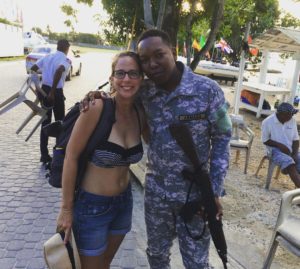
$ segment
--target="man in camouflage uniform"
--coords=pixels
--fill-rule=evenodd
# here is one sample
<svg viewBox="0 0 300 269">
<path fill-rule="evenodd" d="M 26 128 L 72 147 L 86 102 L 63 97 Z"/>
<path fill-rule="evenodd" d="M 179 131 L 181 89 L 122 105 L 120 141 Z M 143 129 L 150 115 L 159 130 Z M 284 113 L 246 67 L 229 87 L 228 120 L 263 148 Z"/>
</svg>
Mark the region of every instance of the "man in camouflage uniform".
<svg viewBox="0 0 300 269">
<path fill-rule="evenodd" d="M 227 113 L 228 106 L 224 99 L 224 95 L 217 83 L 205 77 L 194 74 L 190 69 L 179 62 L 175 62 L 168 34 L 158 30 L 148 30 L 141 35 L 138 41 L 138 53 L 141 59 L 143 70 L 149 79 L 146 87 L 140 90 L 142 100 L 148 119 L 150 130 L 150 141 L 148 151 L 148 158 L 145 191 L 145 217 L 147 229 L 148 245 L 147 252 L 149 264 L 152 269 L 165 269 L 170 268 L 170 249 L 173 239 L 178 236 L 180 249 L 183 261 L 185 267 L 191 269 L 209 268 L 208 255 L 210 236 L 208 228 L 201 239 L 197 241 L 191 238 L 188 234 L 182 219 L 178 214 L 185 201 L 190 183 L 182 177 L 181 172 L 184 168 L 192 168 L 191 164 L 168 130 L 170 124 L 182 122 L 187 125 L 191 131 L 201 163 L 209 164 L 212 187 L 219 209 L 218 218 L 223 214 L 219 198 L 223 192 L 223 182 L 228 168 L 229 154 L 229 143 L 231 135 L 231 123 Z M 200 216 L 195 216 L 189 226 L 190 233 L 197 235 L 203 230 L 204 221 Z M 200 199 L 201 194 L 197 187 L 191 190 L 190 200 Z"/>
<path fill-rule="evenodd" d="M 164 32 L 152 29 L 143 33 L 138 40 L 138 53 L 140 57 L 143 70 L 150 80 L 145 81 L 145 86 L 140 89 L 139 93 L 147 115 L 150 133 L 145 191 L 145 217 L 148 241 L 147 254 L 151 269 L 170 269 L 170 250 L 173 240 L 177 234 L 184 265 L 186 269 L 210 269 L 208 258 L 210 239 L 208 228 L 205 229 L 202 238 L 196 241 L 189 236 L 179 212 L 185 202 L 190 184 L 182 175 L 181 172 L 184 168 L 193 169 L 191 164 L 168 130 L 170 124 L 182 122 L 187 125 L 191 131 L 198 155 L 201 162 L 209 166 L 212 186 L 218 208 L 217 219 L 222 217 L 222 209 L 219 198 L 224 192 L 223 187 L 224 179 L 228 168 L 229 154 L 229 143 L 231 135 L 231 123 L 227 112 L 228 106 L 224 99 L 224 95 L 217 83 L 205 77 L 194 74 L 191 70 L 180 62 L 176 62 L 168 35 Z M 201 215 L 196 214 L 188 225 L 190 233 L 197 236 L 203 231 L 204 223 Z M 190 196 L 190 200 L 200 200 L 201 192 L 197 187 L 193 187 Z M 101 97 L 98 92 L 90 92 L 86 97 L 85 101 Z M 83 109 L 88 109 L 88 102 L 84 102 Z"/>
</svg>

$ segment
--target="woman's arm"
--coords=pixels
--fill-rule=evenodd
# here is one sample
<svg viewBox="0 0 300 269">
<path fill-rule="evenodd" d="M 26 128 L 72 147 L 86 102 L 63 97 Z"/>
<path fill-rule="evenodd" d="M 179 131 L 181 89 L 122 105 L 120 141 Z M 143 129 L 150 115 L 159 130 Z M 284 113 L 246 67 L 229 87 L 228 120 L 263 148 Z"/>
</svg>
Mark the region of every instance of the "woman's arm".
<svg viewBox="0 0 300 269">
<path fill-rule="evenodd" d="M 90 107 L 88 111 L 84 113 L 81 113 L 76 122 L 72 131 L 66 150 L 63 169 L 62 178 L 62 199 L 61 210 L 58 219 L 57 224 L 60 229 L 66 231 L 65 242 L 68 241 L 72 224 L 73 218 L 72 216 L 75 186 L 78 166 L 78 161 L 81 154 L 86 146 L 88 141 L 94 130 L 100 118 L 102 111 L 103 107 L 103 103 L 101 99 L 100 99 L 95 102 L 95 105 Z"/>
</svg>

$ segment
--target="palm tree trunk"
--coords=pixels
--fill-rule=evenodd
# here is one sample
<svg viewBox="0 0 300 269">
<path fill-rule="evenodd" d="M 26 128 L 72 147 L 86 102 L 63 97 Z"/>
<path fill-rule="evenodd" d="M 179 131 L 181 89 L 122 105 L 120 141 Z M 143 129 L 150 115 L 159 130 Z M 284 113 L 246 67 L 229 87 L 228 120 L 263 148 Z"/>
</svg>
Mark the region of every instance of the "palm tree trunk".
<svg viewBox="0 0 300 269">
<path fill-rule="evenodd" d="M 224 13 L 224 10 L 225 0 L 218 0 L 218 2 L 216 6 L 215 7 L 214 13 L 211 22 L 211 29 L 206 43 L 202 49 L 197 53 L 196 53 L 194 58 L 190 66 L 192 70 L 194 70 L 198 64 L 201 58 L 205 55 L 207 51 L 209 51 L 212 46 L 213 45 L 215 40 L 216 34 L 221 24 Z"/>
<path fill-rule="evenodd" d="M 151 6 L 151 1 L 149 0 L 144 0 L 144 19 L 145 25 L 147 29 L 150 29 L 155 27 L 153 19 L 152 11 Z"/>
<path fill-rule="evenodd" d="M 162 27 L 162 25 L 164 17 L 166 4 L 166 0 L 161 0 L 160 2 L 160 6 L 158 14 L 157 23 L 156 27 L 157 29 L 161 29 Z"/>
</svg>

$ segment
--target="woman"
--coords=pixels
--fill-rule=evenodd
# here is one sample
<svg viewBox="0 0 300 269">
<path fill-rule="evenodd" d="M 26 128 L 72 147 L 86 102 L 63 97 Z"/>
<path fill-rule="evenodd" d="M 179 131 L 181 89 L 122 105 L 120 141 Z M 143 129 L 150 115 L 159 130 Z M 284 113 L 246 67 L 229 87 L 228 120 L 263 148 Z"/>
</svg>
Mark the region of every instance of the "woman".
<svg viewBox="0 0 300 269">
<path fill-rule="evenodd" d="M 57 223 L 58 229 L 66 231 L 65 243 L 69 238 L 72 226 L 79 251 L 83 269 L 108 268 L 114 256 L 126 234 L 131 228 L 132 206 L 132 197 L 129 179 L 129 164 L 138 162 L 142 158 L 143 150 L 140 136 L 144 125 L 144 117 L 134 104 L 134 100 L 143 79 L 143 75 L 138 56 L 133 52 L 124 52 L 117 55 L 112 62 L 112 73 L 110 77 L 111 86 L 114 92 L 116 122 L 114 123 L 108 140 L 98 145 L 90 159 L 79 190 L 74 194 L 77 165 L 80 156 L 99 119 L 104 104 L 101 99 L 95 100 L 95 104 L 86 112 L 80 115 L 74 127 L 67 147 L 63 170 L 62 187 L 62 204 Z"/>
</svg>

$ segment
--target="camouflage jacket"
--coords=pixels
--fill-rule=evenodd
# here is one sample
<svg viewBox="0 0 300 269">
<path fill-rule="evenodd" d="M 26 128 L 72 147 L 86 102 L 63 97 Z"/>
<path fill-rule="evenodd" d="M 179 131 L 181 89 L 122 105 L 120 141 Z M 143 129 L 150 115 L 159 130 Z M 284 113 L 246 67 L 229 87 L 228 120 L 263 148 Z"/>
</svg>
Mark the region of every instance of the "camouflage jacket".
<svg viewBox="0 0 300 269">
<path fill-rule="evenodd" d="M 156 87 L 152 82 L 148 81 L 139 93 L 146 112 L 150 129 L 150 141 L 148 151 L 148 159 L 146 177 L 146 187 L 151 189 L 160 195 L 171 199 L 184 201 L 189 184 L 182 176 L 181 172 L 183 168 L 192 168 L 191 164 L 168 130 L 168 126 L 173 123 L 182 122 L 188 126 L 191 131 L 198 153 L 201 162 L 209 165 L 212 185 L 214 193 L 218 196 L 222 195 L 224 179 L 228 168 L 229 156 L 229 143 L 231 135 L 231 123 L 227 112 L 228 108 L 228 104 L 225 100 L 223 92 L 217 83 L 208 78 L 193 73 L 191 69 L 178 62 L 177 63 L 178 67 L 183 70 L 182 78 L 180 83 L 173 92 L 170 93 L 161 88 Z"/>
</svg>

